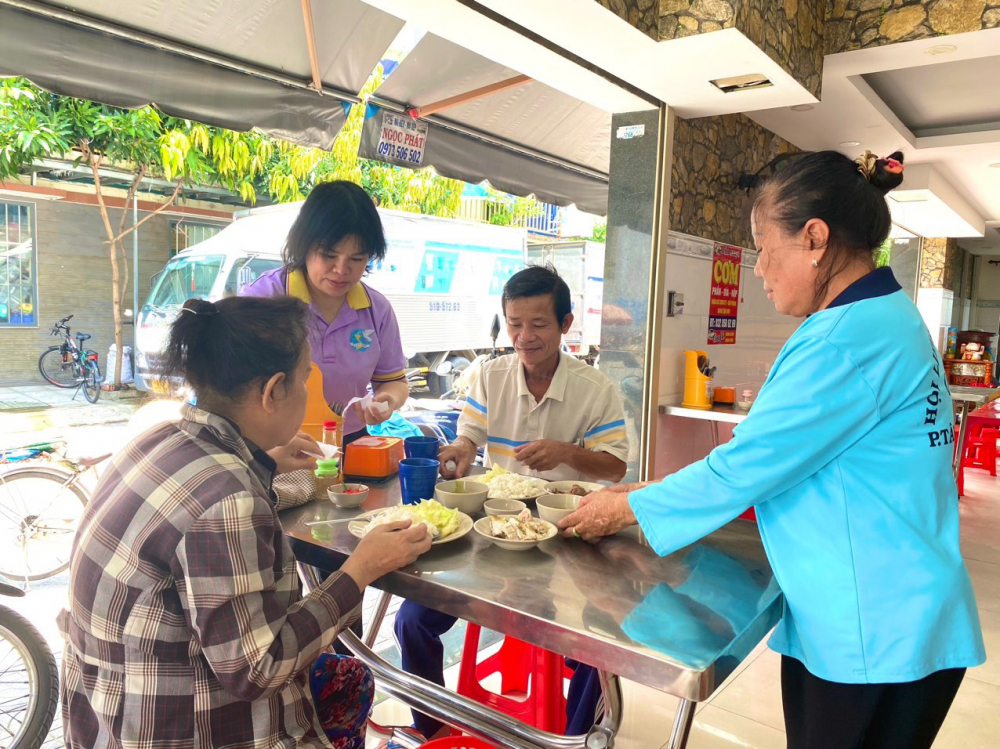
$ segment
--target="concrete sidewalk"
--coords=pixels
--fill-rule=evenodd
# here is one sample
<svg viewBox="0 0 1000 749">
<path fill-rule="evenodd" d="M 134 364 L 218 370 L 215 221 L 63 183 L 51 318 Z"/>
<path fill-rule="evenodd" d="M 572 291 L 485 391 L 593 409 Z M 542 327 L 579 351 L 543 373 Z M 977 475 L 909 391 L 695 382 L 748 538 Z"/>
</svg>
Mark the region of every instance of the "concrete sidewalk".
<svg viewBox="0 0 1000 749">
<path fill-rule="evenodd" d="M 90 404 L 78 390 L 61 389 L 44 383 L 0 386 L 0 448 L 59 439 L 83 441 L 93 428 L 124 424 L 147 399 L 141 394 L 121 400 L 117 394 L 103 393 L 97 404 Z"/>
</svg>

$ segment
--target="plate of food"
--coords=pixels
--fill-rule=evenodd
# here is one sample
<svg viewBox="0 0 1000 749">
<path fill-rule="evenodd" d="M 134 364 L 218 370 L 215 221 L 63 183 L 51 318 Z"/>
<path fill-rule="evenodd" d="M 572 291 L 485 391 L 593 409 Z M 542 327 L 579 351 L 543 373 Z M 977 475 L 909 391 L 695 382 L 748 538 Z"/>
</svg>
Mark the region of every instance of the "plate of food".
<svg viewBox="0 0 1000 749">
<path fill-rule="evenodd" d="M 495 499 L 532 500 L 546 493 L 546 480 L 508 472 L 498 466 L 494 466 L 486 474 L 470 477 L 477 482 L 489 486 L 488 499 Z"/>
<path fill-rule="evenodd" d="M 446 508 L 435 500 L 423 500 L 415 505 L 399 505 L 367 512 L 348 523 L 348 531 L 360 538 L 364 537 L 372 527 L 384 524 L 410 519 L 415 523 L 422 523 L 426 525 L 432 537 L 432 545 L 438 545 L 456 540 L 468 534 L 473 529 L 473 522 L 470 516 L 457 510 Z"/>
<path fill-rule="evenodd" d="M 530 510 L 525 509 L 518 516 L 489 516 L 476 521 L 474 527 L 477 532 L 501 548 L 514 551 L 523 551 L 533 548 L 543 541 L 550 539 L 557 535 L 558 529 L 552 523 L 532 517 Z"/>
</svg>

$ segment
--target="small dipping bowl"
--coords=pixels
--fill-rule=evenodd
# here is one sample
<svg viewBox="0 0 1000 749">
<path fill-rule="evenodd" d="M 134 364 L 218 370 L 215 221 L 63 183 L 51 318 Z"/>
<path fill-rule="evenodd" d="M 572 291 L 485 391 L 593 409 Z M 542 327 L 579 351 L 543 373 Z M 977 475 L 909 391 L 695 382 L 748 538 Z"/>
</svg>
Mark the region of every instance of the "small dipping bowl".
<svg viewBox="0 0 1000 749">
<path fill-rule="evenodd" d="M 539 517 L 547 522 L 557 525 L 564 518 L 576 511 L 579 507 L 581 497 L 569 494 L 547 494 L 537 499 L 536 504 Z"/>
<path fill-rule="evenodd" d="M 516 516 L 523 510 L 527 508 L 526 504 L 518 500 L 502 499 L 491 499 L 484 502 L 484 509 L 487 515 L 492 516 Z"/>
<path fill-rule="evenodd" d="M 332 489 L 328 490 L 328 497 L 337 507 L 345 509 L 358 507 L 364 502 L 367 497 L 370 489 L 365 485 L 349 483 L 344 485 L 345 489 L 360 489 L 360 491 L 350 493 L 346 492 L 336 492 Z"/>
<path fill-rule="evenodd" d="M 468 515 L 472 515 L 481 512 L 487 499 L 489 487 L 484 484 L 462 479 L 442 482 L 438 483 L 435 488 L 435 499 L 449 509 L 455 509 Z M 460 485 L 462 492 L 457 491 Z"/>
</svg>

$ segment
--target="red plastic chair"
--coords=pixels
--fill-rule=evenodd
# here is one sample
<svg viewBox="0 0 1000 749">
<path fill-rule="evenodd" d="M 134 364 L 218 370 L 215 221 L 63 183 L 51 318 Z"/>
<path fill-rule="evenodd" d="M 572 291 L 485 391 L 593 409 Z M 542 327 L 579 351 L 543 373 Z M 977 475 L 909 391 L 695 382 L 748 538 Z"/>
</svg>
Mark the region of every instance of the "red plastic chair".
<svg viewBox="0 0 1000 749">
<path fill-rule="evenodd" d="M 755 507 L 751 507 L 738 517 L 741 519 L 757 522 L 756 521 Z"/>
<path fill-rule="evenodd" d="M 459 674 L 457 692 L 542 730 L 560 734 L 564 733 L 566 703 L 563 685 L 567 670 L 562 656 L 527 644 L 512 637 L 506 637 L 499 652 L 478 663 L 478 655 L 481 627 L 468 623 Z M 501 678 L 500 694 L 496 694 L 484 688 L 481 681 L 498 672 Z"/>
<path fill-rule="evenodd" d="M 996 464 L 997 460 L 997 441 L 1000 436 L 1000 430 L 988 428 L 978 429 L 978 434 L 973 438 L 967 440 L 967 447 L 960 466 L 987 470 L 993 478 L 997 476 Z"/>
<path fill-rule="evenodd" d="M 421 745 L 421 749 L 498 749 L 480 739 L 473 737 L 459 735 L 446 737 L 434 740 Z"/>
</svg>

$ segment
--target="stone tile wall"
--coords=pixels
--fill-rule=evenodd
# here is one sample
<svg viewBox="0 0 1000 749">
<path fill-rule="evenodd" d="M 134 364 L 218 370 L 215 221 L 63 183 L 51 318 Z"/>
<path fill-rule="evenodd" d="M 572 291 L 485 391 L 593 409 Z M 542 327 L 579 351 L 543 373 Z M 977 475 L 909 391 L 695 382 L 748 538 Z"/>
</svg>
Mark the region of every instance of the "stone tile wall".
<svg viewBox="0 0 1000 749">
<path fill-rule="evenodd" d="M 1000 1 L 990 0 L 829 0 L 824 39 L 824 52 L 829 54 L 919 39 L 1000 27 Z"/>
<path fill-rule="evenodd" d="M 814 95 L 819 96 L 823 58 L 823 28 L 828 0 L 668 0 L 595 0 L 655 40 L 664 41 L 736 27 Z"/>
<path fill-rule="evenodd" d="M 749 197 L 738 186 L 740 173 L 754 173 L 777 155 L 799 150 L 793 145 L 744 116 L 739 114 L 686 120 L 676 119 L 671 182 L 670 230 L 749 248 L 753 247 L 747 211 Z"/>
<path fill-rule="evenodd" d="M 941 288 L 954 291 L 956 283 L 955 274 L 956 262 L 960 263 L 959 249 L 955 238 L 924 238 L 923 242 L 919 275 L 921 288 Z"/>
</svg>

